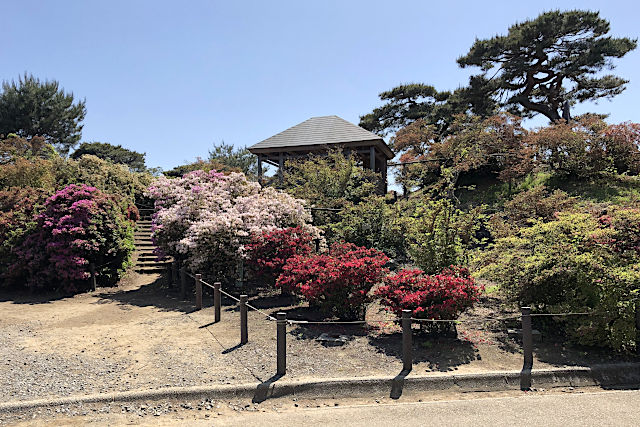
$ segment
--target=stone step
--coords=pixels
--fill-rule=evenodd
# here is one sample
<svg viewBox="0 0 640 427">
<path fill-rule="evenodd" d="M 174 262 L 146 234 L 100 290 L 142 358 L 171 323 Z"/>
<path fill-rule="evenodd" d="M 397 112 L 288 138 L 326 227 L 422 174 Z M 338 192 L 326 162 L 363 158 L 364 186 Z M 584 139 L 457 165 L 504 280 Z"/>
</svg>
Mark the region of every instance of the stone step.
<svg viewBox="0 0 640 427">
<path fill-rule="evenodd" d="M 144 268 L 136 268 L 135 271 L 140 274 L 153 274 L 164 273 L 166 272 L 166 268 L 162 267 L 163 268 L 151 267 L 146 267 Z"/>
<path fill-rule="evenodd" d="M 135 267 L 136 269 L 141 268 L 159 268 L 166 269 L 171 266 L 171 262 L 161 262 L 161 263 L 154 261 L 150 261 L 146 262 L 138 262 Z"/>
</svg>

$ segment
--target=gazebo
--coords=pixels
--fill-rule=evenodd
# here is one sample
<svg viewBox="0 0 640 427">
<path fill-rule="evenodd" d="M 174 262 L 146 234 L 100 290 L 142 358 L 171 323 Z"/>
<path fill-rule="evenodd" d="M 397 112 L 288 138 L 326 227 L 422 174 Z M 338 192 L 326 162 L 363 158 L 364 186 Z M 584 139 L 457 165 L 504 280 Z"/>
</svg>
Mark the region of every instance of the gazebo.
<svg viewBox="0 0 640 427">
<path fill-rule="evenodd" d="M 362 159 L 364 167 L 381 174 L 382 178 L 381 191 L 386 192 L 387 184 L 387 162 L 394 157 L 394 154 L 381 137 L 335 115 L 329 116 L 313 117 L 249 147 L 249 151 L 258 156 L 258 176 L 261 183 L 263 179 L 262 162 L 278 167 L 278 175 L 282 183 L 283 178 L 285 161 L 289 159 L 298 158 L 312 154 L 319 155 L 325 154 L 330 150 L 336 148 L 342 149 L 345 154 L 355 154 Z"/>
</svg>

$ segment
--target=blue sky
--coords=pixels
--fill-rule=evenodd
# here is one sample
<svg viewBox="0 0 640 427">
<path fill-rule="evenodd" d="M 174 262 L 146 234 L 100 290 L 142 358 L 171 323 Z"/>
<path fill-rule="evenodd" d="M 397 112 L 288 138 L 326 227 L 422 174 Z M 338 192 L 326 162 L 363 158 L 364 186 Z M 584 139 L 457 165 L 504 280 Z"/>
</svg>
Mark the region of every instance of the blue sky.
<svg viewBox="0 0 640 427">
<path fill-rule="evenodd" d="M 453 89 L 466 82 L 469 71 L 458 68 L 454 60 L 467 51 L 476 37 L 483 38 L 505 32 L 510 24 L 536 16 L 544 10 L 577 8 L 597 10 L 612 23 L 612 35 L 639 37 L 640 3 L 633 1 L 518 2 L 408 1 L 161 1 L 23 1 L 3 2 L 0 30 L 0 80 L 12 80 L 27 71 L 43 79 L 57 79 L 65 89 L 86 100 L 88 113 L 84 123 L 83 140 L 109 142 L 147 153 L 147 164 L 167 169 L 200 156 L 206 157 L 209 148 L 220 140 L 239 146 L 250 145 L 313 116 L 336 114 L 357 124 L 360 116 L 380 104 L 376 94 L 404 82 L 426 82 L 440 89 Z M 616 73 L 631 80 L 627 91 L 613 100 L 577 109 L 611 113 L 610 121 L 640 121 L 640 49 L 618 61 Z"/>
</svg>

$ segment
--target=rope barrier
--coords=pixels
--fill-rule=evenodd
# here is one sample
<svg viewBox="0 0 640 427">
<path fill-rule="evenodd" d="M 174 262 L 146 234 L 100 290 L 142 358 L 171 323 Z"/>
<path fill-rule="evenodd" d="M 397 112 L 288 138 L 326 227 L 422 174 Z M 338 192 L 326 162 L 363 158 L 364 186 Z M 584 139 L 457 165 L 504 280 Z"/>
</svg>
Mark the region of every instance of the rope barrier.
<svg viewBox="0 0 640 427">
<path fill-rule="evenodd" d="M 531 313 L 530 315 L 531 317 L 552 316 L 561 316 L 582 315 L 590 315 L 597 314 L 600 312 L 571 312 L 567 313 Z"/>
<path fill-rule="evenodd" d="M 494 321 L 500 321 L 520 319 L 522 314 L 496 318 L 480 318 L 463 320 L 457 319 L 432 319 L 410 318 L 412 322 L 423 323 L 476 323 Z M 352 321 L 315 321 L 287 319 L 288 325 L 301 324 L 322 324 L 326 325 L 331 324 L 354 324 L 383 323 L 396 321 L 401 319 L 387 319 L 381 320 L 375 319 Z M 539 317 L 548 316 L 555 317 L 579 315 L 589 315 L 598 314 L 595 312 L 569 312 L 565 313 L 531 313 L 530 317 Z M 277 319 L 269 314 L 247 303 L 247 307 L 263 315 L 270 321 L 276 321 Z M 225 291 L 220 288 L 220 292 L 239 303 L 240 299 Z M 203 284 L 211 288 L 215 287 L 201 279 L 201 281 Z M 185 272 L 191 278 L 196 279 L 195 275 Z"/>
</svg>

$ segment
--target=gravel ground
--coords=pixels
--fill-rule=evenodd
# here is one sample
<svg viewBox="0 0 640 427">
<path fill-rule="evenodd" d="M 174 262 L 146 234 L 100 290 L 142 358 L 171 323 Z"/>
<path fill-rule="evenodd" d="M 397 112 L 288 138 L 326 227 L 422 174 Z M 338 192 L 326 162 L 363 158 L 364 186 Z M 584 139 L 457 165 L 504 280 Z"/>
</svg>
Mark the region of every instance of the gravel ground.
<svg viewBox="0 0 640 427">
<path fill-rule="evenodd" d="M 209 384 L 256 383 L 269 380 L 275 373 L 276 325 L 254 310 L 249 313 L 249 344 L 239 346 L 239 313 L 231 300 L 225 298 L 221 322 L 214 324 L 210 295 L 205 295 L 205 309 L 194 313 L 192 302 L 179 300 L 176 290 L 165 289 L 157 276 L 132 274 L 118 287 L 62 299 L 40 300 L 17 296 L 3 298 L 0 305 L 0 398 L 4 401 L 29 400 L 41 397 Z M 401 334 L 393 321 L 377 322 L 384 316 L 372 306 L 367 315 L 370 326 L 300 325 L 288 327 L 287 379 L 308 379 L 381 375 L 393 376 L 401 372 Z M 521 369 L 522 361 L 518 343 L 505 335 L 505 325 L 483 322 L 459 324 L 457 336 L 433 338 L 416 332 L 414 339 L 414 369 L 410 375 L 438 374 L 450 372 L 474 372 Z M 537 345 L 535 368 L 586 364 L 625 360 L 607 353 L 576 349 L 546 339 Z M 312 320 L 318 314 L 279 295 L 251 296 L 250 302 L 274 316 L 277 311 L 286 311 L 289 319 L 302 318 Z M 486 297 L 479 308 L 462 319 L 506 315 L 497 299 Z M 338 347 L 323 345 L 315 339 L 324 332 L 344 334 L 349 338 L 347 343 Z"/>
</svg>

